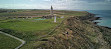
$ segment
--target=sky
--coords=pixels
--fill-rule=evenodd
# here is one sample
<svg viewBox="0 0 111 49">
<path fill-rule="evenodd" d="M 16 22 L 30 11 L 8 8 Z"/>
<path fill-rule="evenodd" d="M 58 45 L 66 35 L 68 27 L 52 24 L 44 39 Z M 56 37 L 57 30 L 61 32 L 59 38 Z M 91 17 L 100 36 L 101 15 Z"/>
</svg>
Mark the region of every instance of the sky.
<svg viewBox="0 0 111 49">
<path fill-rule="evenodd" d="M 54 9 L 65 10 L 111 10 L 111 0 L 0 0 L 0 8 L 11 9 L 50 9 L 51 4 L 54 8 Z"/>
</svg>

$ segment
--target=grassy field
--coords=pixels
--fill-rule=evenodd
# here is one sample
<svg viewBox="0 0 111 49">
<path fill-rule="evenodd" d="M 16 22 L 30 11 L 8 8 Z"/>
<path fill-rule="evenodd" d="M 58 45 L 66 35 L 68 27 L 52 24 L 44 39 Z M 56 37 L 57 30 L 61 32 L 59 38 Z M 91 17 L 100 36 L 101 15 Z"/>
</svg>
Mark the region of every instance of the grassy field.
<svg viewBox="0 0 111 49">
<path fill-rule="evenodd" d="M 1 34 L 0 35 L 0 49 L 14 49 L 15 48 L 21 44 L 21 42 L 8 36 Z"/>
<path fill-rule="evenodd" d="M 55 20 L 51 19 L 37 20 L 35 20 L 41 18 L 39 17 L 40 18 L 24 19 L 17 18 L 15 19 L 9 19 L 6 17 L 11 16 L 32 16 L 37 15 L 41 16 L 44 15 L 48 15 L 50 13 L 49 10 L 17 10 L 16 12 L 2 13 L 0 13 L 0 16 L 7 16 L 5 17 L 0 18 L 0 30 L 2 30 L 2 31 L 15 36 L 22 39 L 26 41 L 26 44 L 21 47 L 20 49 L 91 49 L 89 48 L 98 49 L 106 49 L 104 48 L 108 49 L 109 47 L 110 46 L 106 43 L 111 43 L 110 37 L 110 33 L 111 33 L 110 29 L 104 28 L 100 26 L 98 26 L 94 24 L 90 21 L 89 20 L 91 17 L 92 19 L 91 14 L 90 16 L 87 12 L 79 11 L 67 11 L 61 10 L 59 11 L 57 10 L 53 12 L 55 13 L 57 17 L 63 16 L 65 17 L 63 18 L 57 18 L 57 22 L 56 23 L 52 22 Z M 9 48 L 7 47 L 8 43 L 7 45 L 8 42 L 10 46 L 10 43 L 14 43 L 16 42 L 10 42 L 15 40 L 14 39 L 8 38 L 7 36 L 3 35 L 0 34 L 0 39 L 3 39 L 1 40 L 0 41 L 0 47 L 1 45 L 0 49 L 3 48 L 1 49 L 5 49 Z M 59 27 L 52 32 L 51 31 L 57 26 L 60 25 Z M 18 45 L 13 44 L 11 45 L 15 45 L 11 47 L 13 48 L 17 46 Z M 64 23 L 60 23 L 64 20 L 64 19 L 66 20 L 62 22 Z M 17 42 L 17 43 L 19 46 L 19 42 Z M 44 37 L 42 36 L 47 35 Z M 7 37 L 7 38 L 6 40 L 5 37 Z M 69 19 L 65 19 L 66 18 L 67 18 Z M 51 32 L 50 34 L 48 33 Z M 43 38 L 40 38 L 41 37 Z M 41 40 L 38 40 L 39 39 Z M 4 44 L 5 43 L 7 44 Z"/>
<path fill-rule="evenodd" d="M 26 45 L 31 45 L 29 44 L 30 42 L 31 41 L 39 39 L 37 38 L 40 37 L 47 34 L 53 29 L 60 23 L 60 21 L 64 20 L 62 19 L 56 19 L 58 20 L 56 24 L 55 22 L 54 24 L 53 19 L 40 20 L 30 19 L 10 19 L 6 20 L 0 21 L 0 27 L 2 30 L 3 31 L 9 34 L 13 35 L 22 39 L 28 42 Z M 8 40 L 6 41 L 10 43 L 10 40 Z M 4 47 L 5 48 L 5 46 L 4 46 L 5 44 L 4 45 L 2 44 L 0 44 L 1 45 L 3 45 Z M 2 37 L 1 34 L 0 36 Z M 1 40 L 0 42 L 2 42 Z"/>
<path fill-rule="evenodd" d="M 49 15 L 50 14 L 50 10 L 16 10 L 16 12 L 10 12 L 4 13 L 0 13 L 0 16 L 7 16 L 5 17 L 10 16 L 41 16 L 42 17 L 44 15 Z M 83 15 L 81 16 L 86 15 L 87 12 L 81 11 L 72 11 L 58 10 L 54 10 L 54 14 L 61 16 L 79 16 Z"/>
<path fill-rule="evenodd" d="M 27 19 L 4 19 L 6 18 L 0 20 L 0 28 L 2 31 L 15 36 L 24 40 L 27 42 L 21 49 L 32 49 L 35 47 L 33 46 L 38 46 L 36 44 L 40 45 L 38 44 L 43 43 L 45 42 L 41 41 L 36 41 L 38 38 L 43 36 L 47 34 L 51 31 L 58 25 L 63 21 L 61 20 L 64 20 L 64 18 L 62 19 L 63 18 L 57 18 L 57 22 L 56 23 L 52 22 L 55 20 L 51 19 L 41 20 L 35 20 L 39 18 Z M 29 16 L 37 15 L 41 15 L 39 16 L 44 15 L 46 15 L 50 13 L 49 10 L 34 10 L 36 11 L 30 10 L 25 10 L 27 11 L 23 10 L 21 11 L 14 12 L 8 13 L 0 13 L 0 16 L 8 16 L 6 17 L 11 16 L 19 16 L 23 15 L 27 16 L 31 15 Z M 86 15 L 87 12 L 83 12 L 79 11 L 80 12 L 74 11 L 54 11 L 55 14 L 60 17 L 60 16 L 64 16 L 66 19 L 66 17 L 75 16 L 82 16 Z M 1 43 L 0 45 L 2 45 Z M 35 45 L 33 45 L 34 43 Z"/>
<path fill-rule="evenodd" d="M 58 20 L 56 24 L 55 22 L 54 24 L 53 19 L 40 20 L 36 20 L 35 18 L 33 19 L 11 19 L 0 21 L 0 27 L 2 30 L 2 31 L 15 36 L 20 38 L 28 42 L 25 46 L 30 45 L 30 43 L 29 45 L 30 41 L 34 41 L 38 39 L 40 37 L 47 34 L 55 28 L 63 19 L 56 19 Z"/>
<path fill-rule="evenodd" d="M 62 21 L 62 19 L 56 19 L 58 20 L 56 24 L 55 22 L 54 24 L 53 19 L 40 20 L 30 19 L 20 19 L 16 20 L 18 19 L 12 19 L 14 20 L 8 19 L 10 20 L 5 20 L 0 22 L 0 27 L 2 30 L 3 31 L 18 37 L 23 39 L 26 40 L 36 40 L 32 38 L 36 38 L 40 36 L 44 35 L 48 33 L 61 22 L 59 21 Z"/>
</svg>

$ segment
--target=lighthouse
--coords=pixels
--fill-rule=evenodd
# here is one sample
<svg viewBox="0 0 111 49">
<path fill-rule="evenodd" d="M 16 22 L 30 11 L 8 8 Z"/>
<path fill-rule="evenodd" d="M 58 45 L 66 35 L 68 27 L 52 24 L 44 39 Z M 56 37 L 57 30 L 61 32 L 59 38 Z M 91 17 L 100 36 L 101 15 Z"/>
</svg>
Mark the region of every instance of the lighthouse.
<svg viewBox="0 0 111 49">
<path fill-rule="evenodd" d="M 53 16 L 54 16 L 53 11 L 53 7 L 51 5 L 50 15 Z"/>
<path fill-rule="evenodd" d="M 53 18 L 54 16 L 54 22 L 56 22 L 56 17 L 53 12 L 53 7 L 51 6 L 50 14 Z"/>
</svg>

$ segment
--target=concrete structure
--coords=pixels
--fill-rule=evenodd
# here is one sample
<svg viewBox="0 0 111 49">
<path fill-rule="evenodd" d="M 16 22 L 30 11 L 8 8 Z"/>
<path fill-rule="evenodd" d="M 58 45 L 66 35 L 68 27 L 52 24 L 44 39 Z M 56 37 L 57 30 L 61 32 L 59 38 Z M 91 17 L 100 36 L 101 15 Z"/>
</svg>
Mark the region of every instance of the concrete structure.
<svg viewBox="0 0 111 49">
<path fill-rule="evenodd" d="M 54 22 L 56 22 L 56 16 L 54 16 Z"/>
<path fill-rule="evenodd" d="M 60 17 L 63 18 L 64 18 L 64 16 Z"/>
</svg>

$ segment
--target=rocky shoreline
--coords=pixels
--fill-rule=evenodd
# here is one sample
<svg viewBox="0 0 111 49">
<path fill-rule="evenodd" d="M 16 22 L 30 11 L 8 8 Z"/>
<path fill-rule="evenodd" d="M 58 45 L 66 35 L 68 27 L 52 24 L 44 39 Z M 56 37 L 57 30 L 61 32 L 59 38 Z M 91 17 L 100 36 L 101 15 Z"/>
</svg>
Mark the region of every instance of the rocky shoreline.
<svg viewBox="0 0 111 49">
<path fill-rule="evenodd" d="M 97 25 L 98 23 L 102 23 L 100 22 L 93 22 L 96 20 L 103 20 L 101 18 L 103 17 L 96 17 L 95 18 L 96 14 L 92 14 L 90 13 L 93 17 L 88 20 L 91 21 L 95 24 Z M 104 26 L 100 26 L 106 28 L 111 29 L 111 27 Z"/>
</svg>

